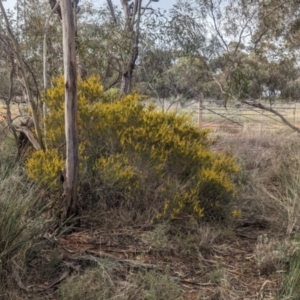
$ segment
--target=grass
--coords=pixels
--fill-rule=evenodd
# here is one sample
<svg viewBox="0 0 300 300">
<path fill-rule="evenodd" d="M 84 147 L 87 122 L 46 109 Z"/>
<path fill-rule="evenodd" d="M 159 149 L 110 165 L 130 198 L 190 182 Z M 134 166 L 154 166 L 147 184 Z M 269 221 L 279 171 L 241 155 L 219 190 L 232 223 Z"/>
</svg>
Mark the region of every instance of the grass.
<svg viewBox="0 0 300 300">
<path fill-rule="evenodd" d="M 108 300 L 112 299 L 127 300 L 133 299 L 156 300 L 166 300 L 171 299 L 178 300 L 182 300 L 186 299 L 183 295 L 180 287 L 172 277 L 166 274 L 161 274 L 157 272 L 153 271 L 140 272 L 135 275 L 130 276 L 128 281 L 124 281 L 120 278 L 116 278 L 114 271 L 118 266 L 107 261 L 101 261 L 94 267 L 86 269 L 82 274 L 77 274 L 70 277 L 59 287 L 59 299 L 64 300 L 79 300 L 83 299 L 88 300 Z"/>
<path fill-rule="evenodd" d="M 217 265 L 215 268 L 216 269 L 211 270 L 207 275 L 208 279 L 213 283 L 216 285 L 220 286 L 225 279 L 226 275 L 225 276 L 226 270 L 222 267 Z"/>
<path fill-rule="evenodd" d="M 148 300 L 161 299 L 225 299 L 299 299 L 299 285 L 300 245 L 299 241 L 300 219 L 299 192 L 300 194 L 300 161 L 298 136 L 288 131 L 279 130 L 275 133 L 246 131 L 243 136 L 237 137 L 221 132 L 213 133 L 214 150 L 223 150 L 236 156 L 240 163 L 242 170 L 234 179 L 238 187 L 238 193 L 235 199 L 227 208 L 231 211 L 239 211 L 238 216 L 217 222 L 199 222 L 192 218 L 180 218 L 165 223 L 130 225 L 121 221 L 129 218 L 125 211 L 120 219 L 120 212 L 100 210 L 94 207 L 92 220 L 87 217 L 83 221 L 83 227 L 74 232 L 69 232 L 45 242 L 43 238 L 45 232 L 53 233 L 46 223 L 52 219 L 45 215 L 46 194 L 41 187 L 35 186 L 27 180 L 21 165 L 16 165 L 9 155 L 13 151 L 6 151 L 6 157 L 1 157 L 0 166 L 0 299 L 65 299 L 144 299 Z M 84 210 L 83 215 L 88 216 L 88 210 Z M 26 291 L 31 286 L 32 292 Z M 148 209 L 155 210 L 155 206 Z"/>
<path fill-rule="evenodd" d="M 284 125 L 278 117 L 271 113 L 266 111 L 262 111 L 261 109 L 253 108 L 244 105 L 238 108 L 233 105 L 229 103 L 227 107 L 217 107 L 210 104 L 207 105 L 208 108 L 217 113 L 225 116 L 232 120 L 243 124 L 256 125 L 261 125 L 272 128 L 284 127 Z M 275 109 L 284 116 L 287 120 L 293 124 L 298 124 L 300 121 L 300 116 L 299 107 L 295 108 L 295 103 L 289 103 L 285 104 L 278 104 L 271 107 Z M 226 120 L 220 116 L 219 116 L 208 110 L 203 110 L 203 122 L 209 122 L 213 121 L 215 124 L 219 121 L 223 122 Z M 269 106 L 267 103 L 263 105 Z"/>
<path fill-rule="evenodd" d="M 1 158 L 0 165 L 0 258 L 0 286 L 1 294 L 9 297 L 10 292 L 16 284 L 22 286 L 21 280 L 18 275 L 20 271 L 25 275 L 27 264 L 33 258 L 41 243 L 42 236 L 46 228 L 46 223 L 43 217 L 44 207 L 39 206 L 39 188 L 33 185 L 27 180 L 22 167 L 8 160 Z"/>
<path fill-rule="evenodd" d="M 226 142 L 233 153 L 242 159 L 243 169 L 241 184 L 243 202 L 237 204 L 246 216 L 252 216 L 256 221 L 251 223 L 257 226 L 265 226 L 265 232 L 259 235 L 254 249 L 255 261 L 261 276 L 271 277 L 278 272 L 284 275 L 278 279 L 280 283 L 278 292 L 274 291 L 274 295 L 281 299 L 299 299 L 299 256 L 300 250 L 297 236 L 300 228 L 300 179 L 299 172 L 300 162 L 299 149 L 300 143 L 299 136 L 291 132 L 285 131 L 272 134 L 258 134 L 252 133 L 237 140 L 228 137 Z"/>
<path fill-rule="evenodd" d="M 289 271 L 287 275 L 284 278 L 283 282 L 282 287 L 279 292 L 279 295 L 280 299 L 291 299 L 295 300 L 299 299 L 300 291 L 300 254 L 298 253 L 297 255 L 290 260 L 289 267 Z"/>
<path fill-rule="evenodd" d="M 115 285 L 111 278 L 106 268 L 102 265 L 88 269 L 83 272 L 83 274 L 77 274 L 70 277 L 60 286 L 59 291 L 59 299 L 64 300 L 79 300 L 84 299 L 89 300 L 98 299 L 100 300 L 109 299 L 113 296 L 115 289 Z"/>
</svg>

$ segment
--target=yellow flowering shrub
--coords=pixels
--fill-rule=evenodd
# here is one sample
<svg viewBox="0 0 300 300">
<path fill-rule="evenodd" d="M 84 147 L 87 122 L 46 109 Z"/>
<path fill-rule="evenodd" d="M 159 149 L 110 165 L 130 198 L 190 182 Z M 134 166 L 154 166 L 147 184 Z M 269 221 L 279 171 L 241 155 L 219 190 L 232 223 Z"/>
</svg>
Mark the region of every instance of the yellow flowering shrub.
<svg viewBox="0 0 300 300">
<path fill-rule="evenodd" d="M 105 92 L 98 77 L 92 76 L 85 81 L 78 80 L 78 125 L 80 144 L 80 181 L 82 185 L 87 182 L 98 200 L 105 201 L 107 205 L 130 203 L 130 208 L 135 207 L 145 211 L 150 204 L 161 210 L 156 218 L 172 218 L 185 214 L 193 214 L 199 217 L 219 216 L 224 208 L 234 194 L 235 189 L 230 176 L 239 171 L 233 157 L 227 155 L 215 153 L 210 150 L 209 130 L 200 130 L 192 125 L 186 116 L 180 116 L 175 113 L 164 113 L 155 109 L 153 105 L 148 106 L 141 104 L 142 97 L 135 93 L 126 96 L 119 101 L 117 91 Z M 44 98 L 49 111 L 45 120 L 47 129 L 45 138 L 48 149 L 44 152 L 36 152 L 28 159 L 26 167 L 29 176 L 35 180 L 42 178 L 44 183 L 50 183 L 63 163 L 65 137 L 64 136 L 64 87 L 63 78 L 53 79 L 53 88 L 49 89 Z"/>
<path fill-rule="evenodd" d="M 56 149 L 50 149 L 45 152 L 40 150 L 33 152 L 29 160 L 27 160 L 26 167 L 28 176 L 34 179 L 38 182 L 46 184 L 54 184 L 56 187 L 58 183 L 57 178 L 65 163 L 63 158 Z"/>
</svg>

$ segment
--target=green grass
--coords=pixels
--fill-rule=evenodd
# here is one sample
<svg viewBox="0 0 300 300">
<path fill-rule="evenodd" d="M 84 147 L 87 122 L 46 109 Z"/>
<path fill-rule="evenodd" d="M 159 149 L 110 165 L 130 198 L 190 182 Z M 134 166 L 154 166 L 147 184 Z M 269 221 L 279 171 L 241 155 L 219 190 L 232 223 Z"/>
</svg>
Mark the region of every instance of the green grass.
<svg viewBox="0 0 300 300">
<path fill-rule="evenodd" d="M 299 300 L 300 298 L 300 253 L 299 253 L 293 258 L 292 258 L 289 264 L 289 270 L 287 274 L 284 278 L 282 285 L 282 287 L 279 293 L 280 299 L 284 299 Z"/>
<path fill-rule="evenodd" d="M 44 219 L 43 214 L 45 207 L 40 207 L 39 202 L 40 198 L 37 186 L 33 186 L 27 179 L 23 171 L 22 167 L 9 160 L 1 158 L 0 163 L 0 286 L 1 294 L 6 295 L 9 300 L 8 294 L 14 290 L 15 286 L 17 270 L 22 270 L 22 273 L 25 272 L 27 263 L 32 259 L 37 250 L 37 246 L 39 245 L 47 223 Z"/>
</svg>

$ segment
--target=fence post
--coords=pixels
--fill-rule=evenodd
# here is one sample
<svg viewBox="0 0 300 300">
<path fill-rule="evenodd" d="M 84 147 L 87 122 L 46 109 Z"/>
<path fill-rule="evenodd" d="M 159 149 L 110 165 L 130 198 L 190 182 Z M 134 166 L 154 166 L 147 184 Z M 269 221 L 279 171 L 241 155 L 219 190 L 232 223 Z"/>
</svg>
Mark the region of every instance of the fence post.
<svg viewBox="0 0 300 300">
<path fill-rule="evenodd" d="M 297 102 L 295 102 L 294 109 L 294 126 L 296 126 L 296 116 L 297 106 Z"/>
<path fill-rule="evenodd" d="M 203 100 L 201 97 L 199 100 L 199 105 L 198 120 L 198 127 L 201 128 L 202 126 L 203 117 L 202 113 L 203 107 Z"/>
</svg>

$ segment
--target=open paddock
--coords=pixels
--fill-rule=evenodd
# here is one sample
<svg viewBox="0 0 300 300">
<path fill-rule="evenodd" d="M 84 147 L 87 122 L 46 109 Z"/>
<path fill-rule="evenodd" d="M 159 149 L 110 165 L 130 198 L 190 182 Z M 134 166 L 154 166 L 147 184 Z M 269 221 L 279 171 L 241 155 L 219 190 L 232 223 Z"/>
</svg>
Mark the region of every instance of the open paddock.
<svg viewBox="0 0 300 300">
<path fill-rule="evenodd" d="M 272 131 L 280 129 L 288 128 L 280 118 L 272 113 L 265 110 L 244 105 L 234 105 L 229 103 L 226 107 L 218 105 L 214 102 L 203 102 L 202 107 L 200 107 L 199 103 L 191 103 L 190 105 L 182 106 L 178 103 L 174 105 L 166 101 L 165 104 L 165 111 L 176 111 L 181 114 L 183 113 L 190 115 L 196 126 L 210 128 L 214 131 L 223 132 L 228 134 L 237 135 L 251 134 L 251 131 L 259 132 Z M 300 128 L 300 103 L 276 103 L 271 107 L 278 112 L 291 124 Z M 12 117 L 15 118 L 21 117 L 27 109 L 27 105 L 22 103 L 13 103 L 11 106 Z M 0 121 L 6 119 L 6 110 L 4 102 L 0 102 Z M 263 103 L 266 107 L 270 107 L 267 103 Z M 160 110 L 163 107 L 158 106 Z"/>
<path fill-rule="evenodd" d="M 13 120 L 14 119 L 22 119 L 22 116 L 26 115 L 28 110 L 27 105 L 23 103 L 17 103 L 15 102 L 10 105 L 10 108 Z M 5 120 L 6 118 L 6 106 L 4 102 L 2 101 L 0 101 L 0 121 Z"/>
<path fill-rule="evenodd" d="M 244 104 L 239 105 L 228 103 L 226 107 L 222 105 L 218 105 L 214 102 L 204 101 L 201 106 L 199 103 L 192 103 L 184 107 L 176 103 L 172 105 L 169 102 L 165 103 L 165 110 L 176 111 L 190 115 L 197 126 L 202 127 L 208 127 L 215 131 L 236 135 L 242 135 L 251 133 L 251 131 L 259 132 L 272 131 L 289 127 L 277 116 L 274 113 Z M 300 128 L 300 103 L 296 103 L 275 103 L 270 107 L 279 113 L 292 125 Z M 270 108 L 269 103 L 262 103 L 265 107 Z"/>
</svg>

